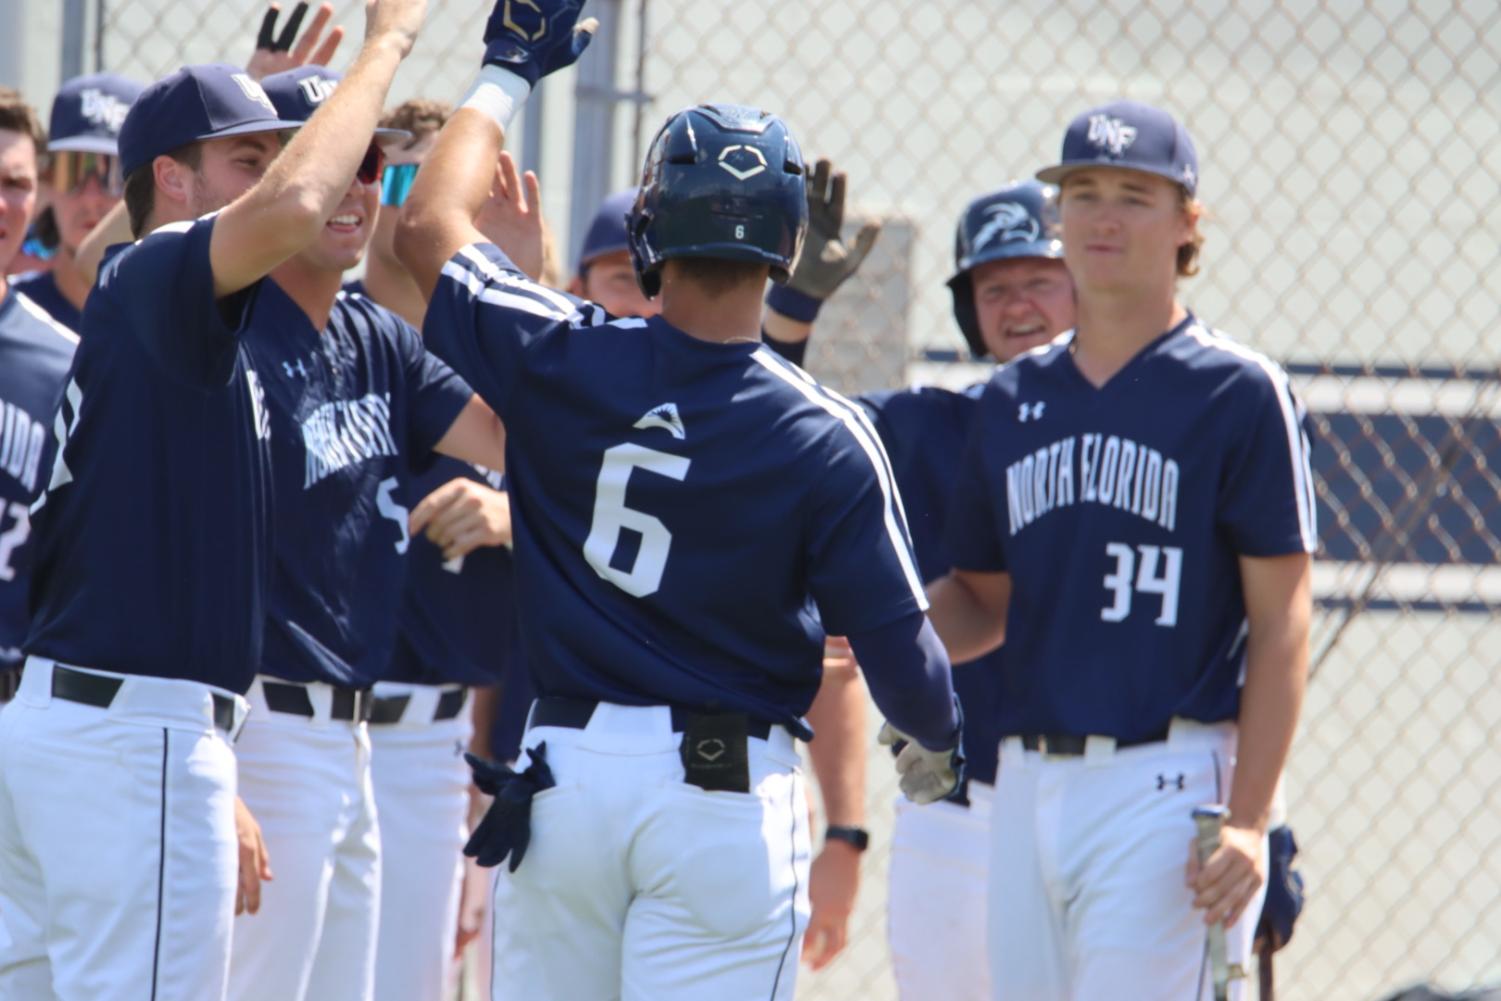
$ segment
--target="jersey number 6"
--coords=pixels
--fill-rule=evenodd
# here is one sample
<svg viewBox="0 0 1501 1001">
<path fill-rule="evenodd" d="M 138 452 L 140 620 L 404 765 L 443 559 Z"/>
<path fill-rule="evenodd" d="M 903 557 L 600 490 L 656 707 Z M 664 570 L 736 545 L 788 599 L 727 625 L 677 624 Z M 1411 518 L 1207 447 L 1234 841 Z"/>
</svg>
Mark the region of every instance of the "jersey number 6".
<svg viewBox="0 0 1501 1001">
<path fill-rule="evenodd" d="M 671 533 L 660 519 L 625 505 L 627 484 L 633 470 L 638 468 L 679 481 L 686 477 L 691 460 L 635 444 L 624 443 L 605 450 L 598 480 L 590 531 L 583 547 L 584 558 L 599 576 L 635 597 L 645 597 L 657 591 L 661 583 L 672 538 Z M 629 570 L 618 569 L 611 564 L 620 543 L 621 530 L 631 530 L 640 537 L 640 544 Z"/>
<path fill-rule="evenodd" d="M 1174 627 L 1177 620 L 1183 550 L 1179 547 L 1162 547 L 1144 544 L 1137 547 L 1141 555 L 1140 566 L 1137 572 L 1136 553 L 1129 545 L 1113 542 L 1106 545 L 1106 556 L 1115 559 L 1115 572 L 1105 575 L 1103 583 L 1112 593 L 1112 603 L 1100 611 L 1101 620 L 1107 622 L 1121 622 L 1130 614 L 1133 595 L 1133 576 L 1135 592 L 1161 596 L 1161 611 L 1155 621 L 1158 626 Z M 1162 573 L 1158 573 L 1159 561 L 1163 564 Z"/>
</svg>

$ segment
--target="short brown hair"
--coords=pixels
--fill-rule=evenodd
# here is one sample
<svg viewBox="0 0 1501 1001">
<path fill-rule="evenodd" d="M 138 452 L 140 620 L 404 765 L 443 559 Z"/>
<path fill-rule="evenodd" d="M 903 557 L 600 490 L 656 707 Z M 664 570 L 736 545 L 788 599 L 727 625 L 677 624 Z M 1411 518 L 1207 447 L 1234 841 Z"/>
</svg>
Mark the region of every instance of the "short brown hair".
<svg viewBox="0 0 1501 1001">
<path fill-rule="evenodd" d="M 1198 260 L 1204 241 L 1204 237 L 1197 225 L 1203 219 L 1205 212 L 1204 205 L 1180 186 L 1180 206 L 1181 210 L 1192 215 L 1195 221 L 1191 240 L 1177 247 L 1177 274 L 1181 277 L 1191 277 L 1199 272 Z"/>
<path fill-rule="evenodd" d="M 0 86 L 0 129 L 12 131 L 31 137 L 39 160 L 45 152 L 47 139 L 45 130 L 35 110 L 25 102 L 20 93 L 13 88 Z"/>
<path fill-rule="evenodd" d="M 126 177 L 123 195 L 132 235 L 138 238 L 144 235 L 143 229 L 154 208 L 155 196 L 154 158 L 135 169 Z M 202 159 L 202 149 L 200 143 L 192 142 L 166 153 L 166 155 L 195 171 L 199 169 Z"/>
<path fill-rule="evenodd" d="M 675 257 L 669 259 L 679 266 L 681 275 L 699 286 L 710 295 L 722 295 L 744 283 L 757 280 L 763 282 L 768 278 L 769 265 L 759 262 L 707 257 Z"/>
<path fill-rule="evenodd" d="M 378 123 L 381 128 L 401 129 L 412 133 L 412 138 L 404 143 L 401 148 L 410 149 L 427 136 L 440 130 L 452 114 L 452 107 L 448 103 L 429 99 L 415 98 L 404 102 L 385 114 Z"/>
</svg>

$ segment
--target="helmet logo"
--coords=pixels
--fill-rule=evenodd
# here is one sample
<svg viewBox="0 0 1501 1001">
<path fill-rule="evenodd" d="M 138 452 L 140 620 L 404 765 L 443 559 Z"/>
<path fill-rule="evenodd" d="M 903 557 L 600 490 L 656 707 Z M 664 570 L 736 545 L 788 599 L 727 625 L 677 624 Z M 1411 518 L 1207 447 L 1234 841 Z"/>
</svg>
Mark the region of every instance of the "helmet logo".
<svg viewBox="0 0 1501 1001">
<path fill-rule="evenodd" d="M 718 166 L 742 182 L 767 170 L 767 164 L 765 157 L 757 147 L 738 144 L 724 147 L 718 157 Z"/>
<path fill-rule="evenodd" d="M 541 40 L 547 32 L 547 21 L 536 0 L 505 0 L 502 16 L 502 26 L 527 41 L 534 42 Z M 519 6 L 535 12 L 538 26 L 535 31 L 529 31 L 518 22 L 513 15 L 513 9 Z"/>
<path fill-rule="evenodd" d="M 1102 114 L 1090 116 L 1087 141 L 1117 157 L 1122 155 L 1134 142 L 1137 137 L 1136 127 L 1125 124 L 1121 119 Z"/>
<path fill-rule="evenodd" d="M 993 242 L 1010 242 L 1017 241 L 1036 242 L 1040 236 L 1040 228 L 1037 221 L 1022 203 L 1008 201 L 992 205 L 984 210 L 987 220 L 976 233 L 973 239 L 972 252 L 977 252 Z"/>
</svg>

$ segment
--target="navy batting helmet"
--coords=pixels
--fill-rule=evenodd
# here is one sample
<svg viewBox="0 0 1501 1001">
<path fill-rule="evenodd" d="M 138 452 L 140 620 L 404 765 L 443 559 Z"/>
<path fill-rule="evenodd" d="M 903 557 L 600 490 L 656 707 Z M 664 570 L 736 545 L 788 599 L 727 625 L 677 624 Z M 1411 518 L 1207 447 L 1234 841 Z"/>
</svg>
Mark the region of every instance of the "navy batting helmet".
<svg viewBox="0 0 1501 1001">
<path fill-rule="evenodd" d="M 669 118 L 655 138 L 647 156 L 639 193 L 627 220 L 629 247 L 639 284 L 649 298 L 660 292 L 662 262 L 675 258 L 714 258 L 768 264 L 774 281 L 786 282 L 801 249 L 808 221 L 803 158 L 784 121 L 764 111 L 736 105 L 714 104 L 685 109 Z"/>
<path fill-rule="evenodd" d="M 1061 259 L 1063 255 L 1056 202 L 1057 188 L 1034 180 L 1014 183 L 973 200 L 962 214 L 956 233 L 956 271 L 947 283 L 952 293 L 955 318 L 975 358 L 988 355 L 980 330 L 973 294 L 972 271 L 977 265 L 997 260 L 1027 257 Z"/>
</svg>

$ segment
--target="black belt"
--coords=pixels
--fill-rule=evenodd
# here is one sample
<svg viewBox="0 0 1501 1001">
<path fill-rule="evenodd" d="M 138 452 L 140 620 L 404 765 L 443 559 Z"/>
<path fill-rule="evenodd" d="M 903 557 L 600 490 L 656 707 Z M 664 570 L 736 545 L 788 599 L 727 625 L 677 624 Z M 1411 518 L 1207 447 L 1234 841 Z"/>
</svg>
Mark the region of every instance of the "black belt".
<svg viewBox="0 0 1501 1001">
<path fill-rule="evenodd" d="M 585 729 L 598 704 L 597 700 L 580 699 L 563 697 L 543 697 L 537 699 L 532 706 L 529 722 L 530 727 L 552 726 L 574 729 Z M 767 740 L 774 725 L 762 720 L 748 719 L 746 735 Z M 671 726 L 673 731 L 680 733 L 687 729 L 687 721 L 694 711 L 671 706 Z"/>
<path fill-rule="evenodd" d="M 400 723 L 412 699 L 409 694 L 396 695 L 398 696 L 374 697 L 369 715 L 369 722 L 374 725 Z M 432 723 L 456 718 L 462 710 L 467 700 L 468 691 L 467 686 L 442 692 L 438 700 L 432 718 Z"/>
<path fill-rule="evenodd" d="M 307 687 L 301 684 L 266 681 L 262 680 L 261 685 L 267 707 L 270 711 L 312 718 L 315 714 Z M 369 689 L 360 689 L 333 687 L 330 713 L 331 719 L 354 722 L 362 722 L 370 719 L 374 700 Z"/>
<path fill-rule="evenodd" d="M 1025 750 L 1060 756 L 1084 756 L 1088 736 L 1050 733 L 1039 734 L 1007 735 L 1019 737 Z M 1125 748 L 1166 741 L 1169 733 L 1167 726 L 1149 735 L 1127 740 L 1116 739 L 1116 748 Z"/>
<path fill-rule="evenodd" d="M 21 667 L 16 667 L 0 671 L 0 702 L 5 702 L 14 699 L 18 690 L 21 676 Z"/>
<path fill-rule="evenodd" d="M 102 708 L 109 708 L 123 683 L 123 679 L 76 670 L 54 664 L 52 672 L 51 695 L 55 698 Z M 235 714 L 234 700 L 216 692 L 212 694 L 214 725 L 227 733 L 233 729 Z"/>
</svg>

